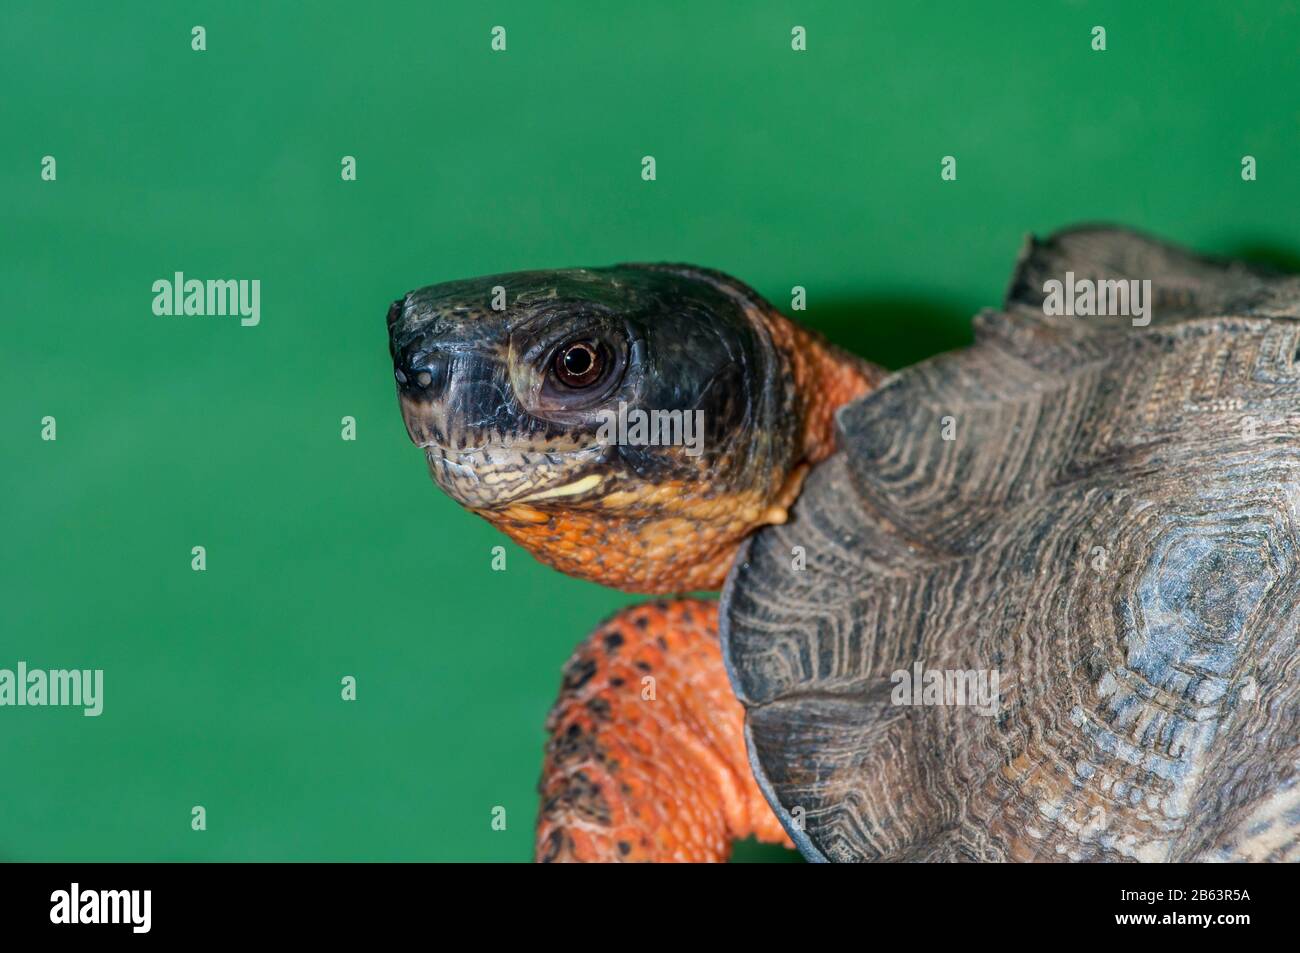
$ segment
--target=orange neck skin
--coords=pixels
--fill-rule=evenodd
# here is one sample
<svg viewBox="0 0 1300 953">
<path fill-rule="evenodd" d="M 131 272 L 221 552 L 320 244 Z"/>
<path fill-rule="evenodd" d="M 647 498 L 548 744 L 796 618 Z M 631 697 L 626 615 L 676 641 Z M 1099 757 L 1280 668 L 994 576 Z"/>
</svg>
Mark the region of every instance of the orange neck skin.
<svg viewBox="0 0 1300 953">
<path fill-rule="evenodd" d="M 829 456 L 835 446 L 834 411 L 874 388 L 885 371 L 836 347 L 773 311 L 751 315 L 763 324 L 794 385 L 790 411 L 796 418 L 794 432 L 781 445 L 789 448 L 747 487 L 719 491 L 705 472 L 696 480 L 620 488 L 593 505 L 563 509 L 516 505 L 505 509 L 478 511 L 538 558 L 568 574 L 627 591 L 658 594 L 720 589 L 744 538 L 762 526 L 783 523 L 810 467 Z"/>
<path fill-rule="evenodd" d="M 835 448 L 835 430 L 834 415 L 838 408 L 873 390 L 886 374 L 885 370 L 831 344 L 819 335 L 792 322 L 777 313 L 766 317 L 773 339 L 790 360 L 797 391 L 801 396 L 803 407 L 803 462 L 814 465 L 829 456 Z"/>
</svg>

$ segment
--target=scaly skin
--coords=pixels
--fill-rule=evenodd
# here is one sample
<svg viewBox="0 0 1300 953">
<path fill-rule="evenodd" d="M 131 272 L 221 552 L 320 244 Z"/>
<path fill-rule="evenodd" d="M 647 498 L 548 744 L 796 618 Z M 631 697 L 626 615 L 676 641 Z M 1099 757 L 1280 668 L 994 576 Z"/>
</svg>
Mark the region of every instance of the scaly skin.
<svg viewBox="0 0 1300 953">
<path fill-rule="evenodd" d="M 873 388 L 883 372 L 788 321 L 748 288 L 723 275 L 683 266 L 626 266 L 605 270 L 517 273 L 424 288 L 395 303 L 387 318 L 403 416 L 413 441 L 426 449 L 431 473 L 443 490 L 563 572 L 632 591 L 665 593 L 719 589 L 745 536 L 764 526 L 783 522 L 808 470 L 834 450 L 833 410 Z M 715 603 L 681 599 L 632 607 L 599 627 L 567 664 L 560 697 L 550 715 L 536 853 L 541 861 L 722 861 L 738 838 L 790 844 L 750 774 L 743 739 L 744 712 L 731 691 L 719 649 Z M 621 402 L 642 409 L 698 411 L 706 415 L 707 444 L 698 456 L 680 446 L 611 446 L 597 441 L 594 414 Z M 556 355 L 583 340 L 597 345 L 605 375 L 591 385 L 565 386 Z M 499 285 L 511 304 L 502 312 L 486 306 Z"/>
<path fill-rule="evenodd" d="M 718 861 L 729 856 L 732 841 L 753 835 L 763 842 L 790 844 L 750 774 L 743 738 L 743 711 L 728 683 L 717 642 L 717 603 L 696 598 L 636 605 L 607 620 L 580 646 L 565 667 L 561 692 L 546 724 L 550 735 L 540 788 L 542 800 L 537 829 L 537 856 L 540 861 Z"/>
</svg>

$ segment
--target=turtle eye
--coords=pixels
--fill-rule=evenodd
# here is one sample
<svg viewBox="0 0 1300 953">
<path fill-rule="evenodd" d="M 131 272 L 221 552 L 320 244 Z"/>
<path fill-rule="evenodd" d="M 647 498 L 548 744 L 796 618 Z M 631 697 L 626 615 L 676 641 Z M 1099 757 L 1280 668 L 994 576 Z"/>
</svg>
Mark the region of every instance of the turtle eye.
<svg viewBox="0 0 1300 953">
<path fill-rule="evenodd" d="M 553 371 L 559 382 L 570 388 L 586 388 L 600 380 L 609 364 L 607 350 L 599 342 L 586 340 L 567 343 L 557 350 L 553 363 Z"/>
<path fill-rule="evenodd" d="M 518 378 L 512 378 L 516 392 L 529 413 L 544 416 L 573 414 L 583 421 L 622 384 L 632 352 L 628 334 L 620 327 L 593 327 L 591 322 L 580 328 L 566 326 L 557 334 L 544 335 L 531 343 L 525 338 L 511 359 L 512 372 L 518 368 Z"/>
</svg>

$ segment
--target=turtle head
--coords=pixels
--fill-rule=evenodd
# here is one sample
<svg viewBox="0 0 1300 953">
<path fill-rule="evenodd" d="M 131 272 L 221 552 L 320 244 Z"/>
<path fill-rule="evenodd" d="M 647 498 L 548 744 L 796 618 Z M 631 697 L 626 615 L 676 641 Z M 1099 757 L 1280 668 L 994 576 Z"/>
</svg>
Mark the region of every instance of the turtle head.
<svg viewBox="0 0 1300 953">
<path fill-rule="evenodd" d="M 740 537 L 767 519 L 801 458 L 800 397 L 788 343 L 772 331 L 780 316 L 747 287 L 718 273 L 682 266 L 625 265 L 610 268 L 522 272 L 433 285 L 410 293 L 389 307 L 388 328 L 399 402 L 409 436 L 425 452 L 433 480 L 456 501 L 495 523 L 545 561 L 573 574 L 641 592 L 719 586 Z"/>
</svg>

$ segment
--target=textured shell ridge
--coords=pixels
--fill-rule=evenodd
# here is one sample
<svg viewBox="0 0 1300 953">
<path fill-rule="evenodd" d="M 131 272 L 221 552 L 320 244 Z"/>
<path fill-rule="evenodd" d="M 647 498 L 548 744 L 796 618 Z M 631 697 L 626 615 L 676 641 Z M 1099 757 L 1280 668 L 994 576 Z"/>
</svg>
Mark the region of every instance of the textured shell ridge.
<svg viewBox="0 0 1300 953">
<path fill-rule="evenodd" d="M 762 786 L 805 855 L 832 860 L 1095 860 L 1300 859 L 1300 672 L 1295 642 L 1300 622 L 1300 281 L 1243 264 L 1201 258 L 1132 232 L 1086 227 L 1025 243 L 1002 308 L 977 317 L 975 345 L 898 372 L 838 415 L 840 450 L 811 474 L 787 524 L 766 529 L 748 544 L 727 582 L 722 609 L 724 650 L 734 686 L 747 709 L 751 759 Z M 1157 290 L 1150 326 L 1043 315 L 1042 280 L 1068 269 L 1077 275 L 1149 277 Z M 997 706 L 897 700 L 917 671 L 997 678 Z M 807 555 L 802 569 L 790 556 L 797 546 Z"/>
</svg>

